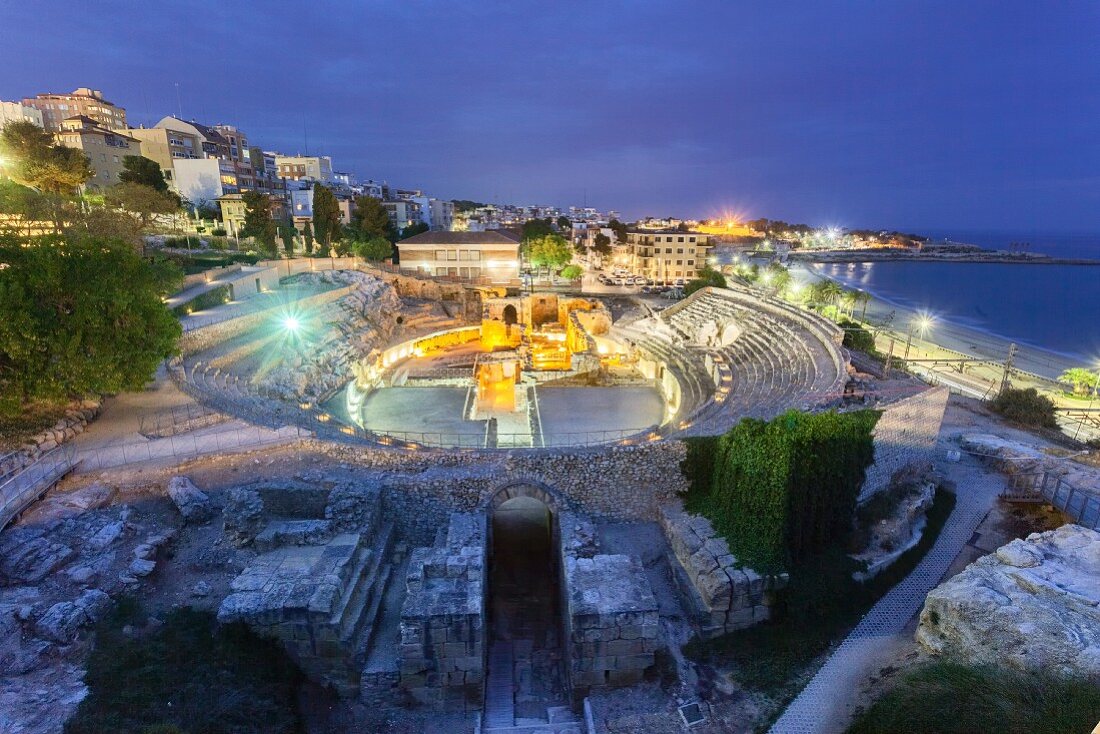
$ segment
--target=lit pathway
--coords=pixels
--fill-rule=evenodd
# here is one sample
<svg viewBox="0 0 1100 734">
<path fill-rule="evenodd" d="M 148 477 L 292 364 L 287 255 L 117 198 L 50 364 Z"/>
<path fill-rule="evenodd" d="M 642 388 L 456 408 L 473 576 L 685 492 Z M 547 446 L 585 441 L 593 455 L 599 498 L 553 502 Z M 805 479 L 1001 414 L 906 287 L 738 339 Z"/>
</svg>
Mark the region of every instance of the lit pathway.
<svg viewBox="0 0 1100 734">
<path fill-rule="evenodd" d="M 937 468 L 956 484 L 958 495 L 956 506 L 934 545 L 912 573 L 879 600 L 839 646 L 771 728 L 769 734 L 830 734 L 843 731 L 848 725 L 854 700 L 863 682 L 874 670 L 878 657 L 886 642 L 902 633 L 909 622 L 922 608 L 927 593 L 938 584 L 956 557 L 963 549 L 1005 485 L 1001 476 L 980 466 L 975 458 L 965 455 L 958 464 L 941 463 Z M 945 445 L 941 442 L 937 447 L 937 454 L 943 456 Z"/>
</svg>

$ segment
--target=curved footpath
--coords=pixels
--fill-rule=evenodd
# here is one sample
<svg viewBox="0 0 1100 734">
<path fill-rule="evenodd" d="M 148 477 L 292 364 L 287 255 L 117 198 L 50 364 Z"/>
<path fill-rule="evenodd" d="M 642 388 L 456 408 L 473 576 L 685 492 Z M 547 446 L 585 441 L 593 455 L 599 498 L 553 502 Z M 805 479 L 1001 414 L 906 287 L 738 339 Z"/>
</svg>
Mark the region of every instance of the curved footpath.
<svg viewBox="0 0 1100 734">
<path fill-rule="evenodd" d="M 886 643 L 902 634 L 910 621 L 922 609 L 927 593 L 938 585 L 954 560 L 963 549 L 1006 485 L 1001 476 L 981 466 L 975 457 L 964 454 L 959 463 L 936 462 L 939 472 L 957 484 L 957 504 L 932 548 L 910 574 L 877 602 L 832 654 L 769 730 L 770 734 L 832 734 L 844 731 L 848 726 L 855 700 L 865 679 L 876 670 Z M 948 445 L 942 440 L 937 446 L 937 454 L 942 457 Z"/>
</svg>

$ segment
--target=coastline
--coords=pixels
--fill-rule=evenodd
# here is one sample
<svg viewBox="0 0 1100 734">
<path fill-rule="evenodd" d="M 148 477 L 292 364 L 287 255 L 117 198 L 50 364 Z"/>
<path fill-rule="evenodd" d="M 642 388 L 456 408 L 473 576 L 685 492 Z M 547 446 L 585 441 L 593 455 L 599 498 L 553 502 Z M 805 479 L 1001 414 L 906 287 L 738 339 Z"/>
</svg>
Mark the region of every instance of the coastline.
<svg viewBox="0 0 1100 734">
<path fill-rule="evenodd" d="M 1006 359 L 1010 344 L 1015 342 L 1018 348 L 1014 360 L 1015 369 L 1054 381 L 1064 370 L 1082 365 L 1082 357 L 1051 350 L 1000 334 L 953 321 L 948 318 L 939 318 L 931 333 L 919 341 L 937 346 L 944 350 L 956 353 L 961 357 L 975 357 L 1001 363 Z M 872 289 L 864 289 L 874 297 L 867 309 L 866 322 L 875 325 L 881 324 L 893 313 L 890 330 L 904 335 L 906 326 L 920 315 L 918 310 L 883 298 Z M 822 273 L 814 266 L 818 263 L 791 262 L 791 272 L 800 274 L 799 279 L 808 282 L 829 279 L 847 288 L 851 288 L 841 280 Z M 904 340 L 900 346 L 904 348 Z"/>
<path fill-rule="evenodd" d="M 884 252 L 877 250 L 854 250 L 846 251 L 791 252 L 788 256 L 788 261 L 809 264 L 857 263 L 862 262 L 911 262 L 1003 264 L 1010 265 L 1069 265 L 1100 266 L 1100 260 L 1077 258 L 999 254 L 991 252 L 966 254 L 946 253 L 940 254 L 925 252 L 920 253 L 902 252 Z"/>
</svg>

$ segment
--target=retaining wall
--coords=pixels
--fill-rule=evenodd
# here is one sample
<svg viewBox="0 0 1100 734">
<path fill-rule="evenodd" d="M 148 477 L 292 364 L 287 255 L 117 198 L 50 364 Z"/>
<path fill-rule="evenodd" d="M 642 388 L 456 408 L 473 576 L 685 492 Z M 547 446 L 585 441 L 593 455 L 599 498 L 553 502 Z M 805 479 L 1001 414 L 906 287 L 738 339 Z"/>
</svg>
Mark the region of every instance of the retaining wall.
<svg viewBox="0 0 1100 734">
<path fill-rule="evenodd" d="M 941 427 L 949 396 L 949 389 L 945 387 L 935 387 L 886 406 L 873 432 L 874 440 L 874 463 L 868 469 L 859 497 L 861 502 L 887 487 L 896 472 L 911 465 L 927 466 L 931 464 L 935 446 Z"/>
</svg>

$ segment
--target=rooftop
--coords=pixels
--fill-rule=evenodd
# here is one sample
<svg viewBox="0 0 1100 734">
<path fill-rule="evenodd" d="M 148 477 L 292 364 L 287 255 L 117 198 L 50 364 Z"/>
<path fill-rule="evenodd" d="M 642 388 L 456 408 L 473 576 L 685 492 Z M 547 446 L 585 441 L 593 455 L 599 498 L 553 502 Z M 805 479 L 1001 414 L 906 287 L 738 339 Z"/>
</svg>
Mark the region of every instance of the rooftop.
<svg viewBox="0 0 1100 734">
<path fill-rule="evenodd" d="M 519 235 L 508 230 L 489 230 L 480 232 L 433 231 L 422 233 L 398 242 L 398 246 L 410 244 L 423 245 L 463 245 L 486 244 L 518 245 L 520 240 Z"/>
</svg>

